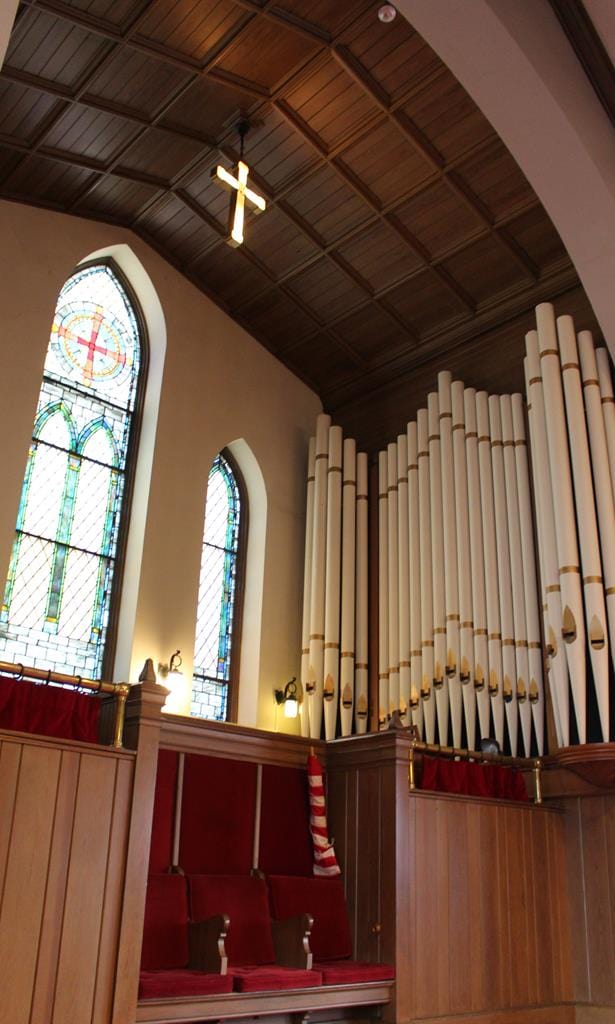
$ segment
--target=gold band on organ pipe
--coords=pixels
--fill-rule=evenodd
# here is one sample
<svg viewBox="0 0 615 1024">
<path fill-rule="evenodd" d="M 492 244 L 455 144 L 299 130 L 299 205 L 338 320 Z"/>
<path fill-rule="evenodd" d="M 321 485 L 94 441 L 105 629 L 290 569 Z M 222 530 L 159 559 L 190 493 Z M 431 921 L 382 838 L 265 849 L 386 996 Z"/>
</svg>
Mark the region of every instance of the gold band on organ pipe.
<svg viewBox="0 0 615 1024">
<path fill-rule="evenodd" d="M 421 640 L 421 590 L 419 500 L 418 434 L 416 422 L 409 422 L 407 427 L 408 518 L 409 538 L 408 550 L 409 556 L 410 614 L 410 703 L 412 710 L 412 723 L 418 727 L 421 737 L 423 732 L 423 704 L 420 697 L 421 689 L 421 667 L 422 663 Z"/>
<path fill-rule="evenodd" d="M 410 661 L 411 657 L 410 644 L 410 592 L 409 569 L 409 517 L 408 494 L 408 454 L 407 435 L 398 435 L 396 448 L 397 454 L 397 494 L 398 516 L 398 590 L 399 632 L 398 636 L 399 666 L 399 709 L 405 725 L 410 723 L 409 705 L 410 701 Z"/>
<path fill-rule="evenodd" d="M 577 518 L 586 622 L 594 686 L 602 728 L 603 740 L 609 741 L 609 662 L 606 611 L 594 491 L 580 376 L 579 358 L 573 321 L 569 315 L 557 318 L 557 328 L 561 362 Z"/>
<path fill-rule="evenodd" d="M 387 448 L 387 500 L 388 522 L 388 622 L 389 636 L 388 647 L 389 677 L 388 684 L 389 692 L 388 715 L 399 709 L 399 597 L 398 579 L 399 573 L 398 546 L 398 485 L 397 445 L 391 442 Z"/>
<path fill-rule="evenodd" d="M 509 539 L 500 408 L 499 396 L 489 396 L 489 417 L 491 436 L 492 462 L 496 534 L 496 542 L 502 642 L 502 694 L 505 704 L 511 754 L 517 756 L 518 713 L 513 699 L 516 689 L 516 666 Z"/>
<path fill-rule="evenodd" d="M 488 394 L 481 391 L 476 394 L 476 402 L 482 526 L 484 550 L 485 585 L 488 638 L 489 674 L 487 682 L 496 737 L 502 749 L 504 745 L 504 720 L 502 682 L 502 639 L 500 614 L 493 477 L 489 423 Z"/>
<path fill-rule="evenodd" d="M 340 683 L 340 721 L 342 736 L 349 736 L 352 732 L 354 701 L 355 621 L 356 560 L 356 442 L 350 438 L 343 441 L 342 506 L 342 555 L 340 657 L 339 663 Z"/>
<path fill-rule="evenodd" d="M 608 351 L 603 347 L 598 347 L 595 351 L 598 378 L 605 426 L 612 487 L 615 495 L 615 399 L 611 374 L 611 363 Z"/>
<path fill-rule="evenodd" d="M 540 617 L 538 597 L 539 591 L 536 573 L 536 559 L 534 543 L 528 463 L 523 402 L 521 394 L 513 394 L 511 398 L 514 449 L 516 466 L 523 572 L 523 579 L 528 647 L 529 697 L 539 756 L 544 752 L 544 719 L 543 662 L 540 629 Z"/>
<path fill-rule="evenodd" d="M 438 374 L 438 397 L 441 458 L 444 553 L 444 571 L 446 627 L 446 655 L 445 672 L 448 684 L 453 740 L 453 746 L 460 746 L 462 738 L 462 699 L 459 672 L 459 601 L 455 504 L 456 504 L 454 479 L 451 392 L 451 374 L 447 370 Z"/>
<path fill-rule="evenodd" d="M 357 486 L 356 491 L 356 571 L 355 616 L 355 726 L 357 733 L 365 733 L 367 729 L 368 711 L 368 461 L 366 453 L 358 453 L 356 463 Z"/>
<path fill-rule="evenodd" d="M 607 407 L 602 402 L 593 340 L 590 331 L 581 331 L 578 336 L 578 345 L 583 386 L 583 394 L 591 452 L 591 458 L 594 476 L 599 529 L 609 630 L 611 657 L 615 666 L 615 498 L 611 481 L 603 410 Z"/>
<path fill-rule="evenodd" d="M 322 414 L 317 417 L 316 432 L 314 498 L 314 518 L 311 583 L 309 660 L 309 680 L 307 686 L 307 694 L 311 738 L 319 739 L 321 731 L 324 677 L 325 582 L 326 568 L 326 542 L 329 430 L 332 422 L 328 415 Z"/>
<path fill-rule="evenodd" d="M 514 695 L 518 703 L 518 709 L 525 755 L 529 757 L 531 753 L 531 709 L 529 699 L 529 666 L 522 551 L 516 459 L 513 433 L 512 404 L 511 395 L 504 395 L 499 398 L 501 418 L 508 532 L 510 555 L 516 672 Z"/>
<path fill-rule="evenodd" d="M 464 386 L 462 382 L 454 381 L 451 388 L 452 431 L 455 499 L 454 505 L 457 540 L 457 568 L 459 595 L 459 674 L 462 690 L 468 747 L 475 750 L 476 738 L 476 692 L 473 685 L 474 667 L 472 594 L 471 586 L 470 541 L 468 486 L 466 455 L 464 401 Z"/>
<path fill-rule="evenodd" d="M 562 612 L 561 632 L 566 653 L 579 739 L 581 743 L 586 743 L 586 668 L 585 645 L 586 640 L 574 504 L 557 336 L 553 307 L 546 302 L 537 307 L 536 312 L 545 412 L 546 431 L 555 519 L 556 541 L 561 592 Z"/>
<path fill-rule="evenodd" d="M 490 703 L 487 683 L 489 677 L 488 638 L 485 586 L 484 549 L 481 509 L 482 499 L 480 486 L 476 408 L 476 391 L 472 388 L 465 388 L 463 393 L 464 403 L 466 460 L 468 483 L 468 508 L 473 621 L 473 639 L 474 661 L 473 683 L 476 694 L 481 737 L 490 736 Z"/>
<path fill-rule="evenodd" d="M 301 680 L 303 695 L 300 705 L 300 716 L 301 736 L 309 737 L 309 703 L 306 697 L 306 687 L 310 679 L 309 664 L 311 582 L 314 522 L 314 490 L 315 468 L 315 437 L 309 440 L 306 509 L 306 535 L 304 569 L 303 613 L 302 624 Z"/>
<path fill-rule="evenodd" d="M 557 738 L 560 746 L 567 746 L 569 742 L 569 708 L 567 663 L 561 632 L 562 610 L 555 533 L 555 521 L 547 446 L 542 382 L 537 331 L 531 331 L 526 336 L 526 352 L 525 369 L 535 498 L 536 503 L 543 602 L 545 606 L 545 637 L 549 662 L 549 677 Z"/>
<path fill-rule="evenodd" d="M 435 702 L 431 699 L 434 673 L 433 602 L 430 496 L 430 465 L 428 445 L 428 410 L 420 409 L 417 415 L 417 451 L 419 495 L 420 559 L 421 631 L 421 696 L 423 704 L 425 734 L 428 743 L 435 743 Z"/>
<path fill-rule="evenodd" d="M 445 687 L 446 651 L 446 615 L 444 573 L 444 540 L 442 494 L 441 451 L 439 425 L 439 406 L 437 393 L 429 393 L 428 398 L 428 412 L 430 479 L 431 542 L 432 554 L 434 669 L 433 685 L 436 692 L 436 706 L 440 744 L 448 743 L 449 702 L 448 687 Z"/>
<path fill-rule="evenodd" d="M 329 431 L 329 446 L 327 500 L 326 543 L 325 612 L 324 671 L 323 699 L 324 703 L 325 737 L 329 741 L 335 738 L 339 688 L 340 636 L 341 537 L 342 473 L 342 448 L 343 440 L 341 427 L 332 426 Z"/>
<path fill-rule="evenodd" d="M 389 639 L 388 616 L 388 469 L 387 452 L 380 452 L 378 458 L 378 524 L 379 544 L 378 557 L 379 577 L 378 584 L 379 606 L 379 641 L 378 676 L 379 680 L 378 697 L 378 721 L 380 729 L 386 726 L 389 703 L 389 658 L 388 645 Z"/>
</svg>

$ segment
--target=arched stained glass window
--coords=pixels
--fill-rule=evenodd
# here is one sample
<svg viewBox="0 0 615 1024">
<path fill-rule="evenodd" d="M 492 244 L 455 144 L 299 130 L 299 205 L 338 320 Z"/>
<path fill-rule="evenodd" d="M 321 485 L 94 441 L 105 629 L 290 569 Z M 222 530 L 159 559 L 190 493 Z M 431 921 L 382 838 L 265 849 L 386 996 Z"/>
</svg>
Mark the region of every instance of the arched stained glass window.
<svg viewBox="0 0 615 1024">
<path fill-rule="evenodd" d="M 232 717 L 232 687 L 234 680 L 234 669 L 237 659 L 239 606 L 238 595 L 241 565 L 242 537 L 245 531 L 245 503 L 242 499 L 240 478 L 228 455 L 220 453 L 215 459 L 209 474 L 206 503 L 204 533 L 201 562 L 194 660 L 191 715 L 223 721 Z"/>
<path fill-rule="evenodd" d="M 112 595 L 126 486 L 126 469 L 133 428 L 133 418 L 143 357 L 136 313 L 125 287 L 110 263 L 97 263 L 78 269 L 63 286 L 56 306 L 19 507 L 16 530 L 0 617 L 0 657 L 97 679 L 101 678 L 112 603 Z"/>
</svg>

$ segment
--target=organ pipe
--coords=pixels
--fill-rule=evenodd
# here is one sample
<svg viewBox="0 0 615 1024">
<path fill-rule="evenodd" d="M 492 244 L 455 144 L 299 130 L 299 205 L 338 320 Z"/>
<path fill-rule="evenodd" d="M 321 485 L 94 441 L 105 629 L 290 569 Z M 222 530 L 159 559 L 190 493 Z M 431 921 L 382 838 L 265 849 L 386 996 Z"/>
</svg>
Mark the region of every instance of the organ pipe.
<svg viewBox="0 0 615 1024">
<path fill-rule="evenodd" d="M 468 747 L 475 750 L 476 738 L 476 695 L 472 683 L 474 674 L 473 619 L 471 578 L 469 509 L 465 430 L 464 399 L 464 386 L 462 382 L 454 381 L 451 388 L 452 431 L 455 499 L 454 508 L 455 514 L 459 604 L 459 678 L 461 683 Z"/>
<path fill-rule="evenodd" d="M 436 708 L 440 743 L 445 744 L 448 739 L 449 705 L 448 690 L 445 686 L 446 648 L 446 615 L 444 573 L 444 540 L 442 494 L 441 452 L 440 441 L 438 393 L 430 393 L 428 397 L 428 445 L 430 465 L 430 498 L 433 601 L 434 674 L 433 681 L 436 698 Z"/>
<path fill-rule="evenodd" d="M 355 657 L 355 603 L 356 581 L 356 516 L 357 508 L 356 491 L 356 442 L 350 438 L 343 441 L 342 508 L 342 568 L 340 659 L 340 720 L 342 736 L 351 735 L 354 707 Z"/>
<path fill-rule="evenodd" d="M 476 391 L 471 388 L 465 388 L 464 396 L 466 460 L 468 483 L 468 512 L 470 539 L 470 561 L 472 590 L 474 667 L 473 682 L 476 695 L 481 737 L 490 736 L 490 703 L 487 685 L 489 674 L 487 615 L 486 608 L 483 531 L 482 526 L 482 499 L 480 485 L 476 407 Z"/>
<path fill-rule="evenodd" d="M 310 737 L 319 739 L 321 730 L 324 677 L 324 637 L 326 552 L 327 494 L 327 475 L 328 462 L 330 417 L 324 413 L 317 417 L 316 431 L 314 487 L 314 522 L 313 529 L 310 616 L 309 653 L 309 679 L 306 688 L 309 707 Z"/>
<path fill-rule="evenodd" d="M 453 455 L 451 388 L 451 375 L 447 370 L 438 374 L 438 392 L 442 485 L 443 530 L 444 542 L 444 564 L 446 643 L 446 654 L 445 671 L 448 683 L 453 739 L 453 746 L 460 746 L 462 741 L 462 700 L 459 670 L 459 594 L 457 556 L 456 506 Z"/>
<path fill-rule="evenodd" d="M 411 659 L 410 640 L 410 604 L 409 521 L 408 470 L 408 447 L 407 434 L 398 435 L 396 448 L 397 452 L 398 554 L 398 606 L 399 612 L 398 623 L 399 629 L 398 640 L 399 662 L 399 710 L 405 725 L 409 723 Z"/>
<path fill-rule="evenodd" d="M 356 532 L 356 578 L 355 631 L 355 726 L 357 733 L 365 733 L 367 728 L 368 709 L 368 462 L 366 453 L 357 453 Z"/>
<path fill-rule="evenodd" d="M 301 680 L 303 697 L 300 703 L 300 715 L 301 735 L 305 737 L 310 736 L 309 725 L 309 703 L 306 697 L 308 683 L 310 679 L 309 665 L 310 643 L 310 613 L 312 562 L 314 523 L 315 438 L 311 438 L 309 442 L 306 508 L 306 531 L 302 630 Z"/>
</svg>

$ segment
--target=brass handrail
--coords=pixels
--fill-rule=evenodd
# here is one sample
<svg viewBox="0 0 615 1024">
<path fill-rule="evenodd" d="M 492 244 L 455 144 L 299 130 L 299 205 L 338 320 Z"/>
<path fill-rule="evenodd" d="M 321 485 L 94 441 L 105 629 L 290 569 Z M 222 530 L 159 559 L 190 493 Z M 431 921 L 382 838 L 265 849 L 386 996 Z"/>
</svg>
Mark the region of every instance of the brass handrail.
<svg viewBox="0 0 615 1024">
<path fill-rule="evenodd" d="M 438 756 L 446 758 L 504 765 L 532 771 L 534 782 L 534 803 L 538 805 L 542 803 L 542 787 L 541 780 L 542 760 L 538 758 L 523 758 L 462 748 L 458 748 L 426 743 L 412 738 L 409 754 L 409 762 L 408 775 L 410 792 L 416 790 L 415 767 L 414 758 L 416 753 Z"/>
<path fill-rule="evenodd" d="M 7 674 L 48 683 L 52 682 L 67 686 L 89 689 L 99 692 L 114 694 L 117 698 L 115 713 L 113 746 L 118 749 L 122 747 L 123 728 L 124 724 L 126 701 L 131 687 L 127 684 L 93 680 L 85 677 L 75 676 L 49 670 L 25 666 L 19 663 L 12 663 L 0 661 L 0 675 Z"/>
</svg>

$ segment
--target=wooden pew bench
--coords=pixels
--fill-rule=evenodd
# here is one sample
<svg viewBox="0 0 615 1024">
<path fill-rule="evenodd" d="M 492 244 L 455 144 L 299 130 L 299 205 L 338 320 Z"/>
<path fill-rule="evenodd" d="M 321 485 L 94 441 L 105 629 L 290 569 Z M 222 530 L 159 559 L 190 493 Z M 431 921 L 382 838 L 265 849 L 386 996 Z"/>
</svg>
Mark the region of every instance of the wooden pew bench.
<svg viewBox="0 0 615 1024">
<path fill-rule="evenodd" d="M 309 940 L 312 917 L 303 911 L 277 922 L 270 917 L 267 886 L 263 879 L 244 876 L 198 875 L 187 878 L 177 875 L 157 875 L 149 877 L 137 1022 L 201 1021 L 256 1017 L 275 1020 L 312 1017 L 329 1020 L 352 1017 L 365 1018 L 365 1009 L 377 1008 L 390 1001 L 393 987 L 393 969 L 384 965 L 353 965 L 348 959 L 327 962 L 327 983 L 321 968 L 313 968 Z M 341 926 L 345 942 L 350 933 L 340 884 L 345 925 Z M 335 947 L 329 943 L 328 956 L 335 958 Z M 335 885 L 325 891 L 330 903 Z M 366 966 L 376 969 L 370 977 L 363 970 Z M 329 929 L 326 921 L 321 934 L 325 937 Z M 295 882 L 313 881 L 309 879 L 291 879 Z"/>
</svg>

